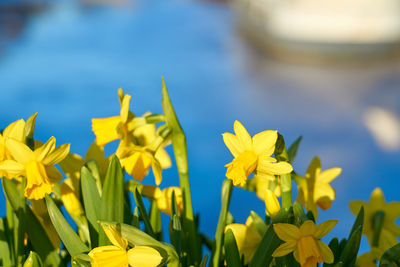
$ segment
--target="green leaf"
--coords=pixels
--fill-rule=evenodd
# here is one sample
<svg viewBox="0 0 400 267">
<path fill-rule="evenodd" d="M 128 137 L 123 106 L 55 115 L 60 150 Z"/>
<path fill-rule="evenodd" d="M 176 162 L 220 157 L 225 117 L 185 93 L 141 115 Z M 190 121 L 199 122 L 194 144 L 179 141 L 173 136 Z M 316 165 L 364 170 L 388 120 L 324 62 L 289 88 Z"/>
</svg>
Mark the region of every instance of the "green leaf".
<svg viewBox="0 0 400 267">
<path fill-rule="evenodd" d="M 101 196 L 102 192 L 102 179 L 100 173 L 99 167 L 97 161 L 93 160 L 89 160 L 86 164 L 88 170 L 90 170 L 90 172 L 94 180 L 98 191 Z"/>
<path fill-rule="evenodd" d="M 297 138 L 289 148 L 287 153 L 288 153 L 289 162 L 292 164 L 297 154 L 298 148 L 302 139 L 302 136 L 301 136 Z"/>
<path fill-rule="evenodd" d="M 88 168 L 82 166 L 81 173 L 81 182 L 82 194 L 85 211 L 86 216 L 89 222 L 89 227 L 92 244 L 93 247 L 96 247 L 98 243 L 98 239 L 100 230 L 100 226 L 98 223 L 100 216 L 100 211 L 101 199 L 98 191 L 96 185 L 96 183 L 91 173 Z"/>
<path fill-rule="evenodd" d="M 43 266 L 42 260 L 40 259 L 39 255 L 35 252 L 31 251 L 28 257 L 23 266 L 24 267 L 39 267 Z"/>
<path fill-rule="evenodd" d="M 11 249 L 9 245 L 10 244 L 7 237 L 12 235 L 9 233 L 7 228 L 5 224 L 5 220 L 4 218 L 0 218 L 0 260 L 4 266 L 12 266 L 12 253 Z"/>
<path fill-rule="evenodd" d="M 400 266 L 400 243 L 399 243 L 386 251 L 382 256 L 380 260 L 380 267 L 396 267 Z"/>
<path fill-rule="evenodd" d="M 272 226 L 269 226 L 260 243 L 249 265 L 249 267 L 262 267 L 269 266 L 273 258 L 272 255 L 273 252 L 282 242 L 275 233 Z"/>
<path fill-rule="evenodd" d="M 215 240 L 211 256 L 210 267 L 216 267 L 220 266 L 222 246 L 224 238 L 224 233 L 226 224 L 226 220 L 232 192 L 233 187 L 232 180 L 226 179 L 223 183 L 221 193 L 221 206 L 219 218 L 215 235 Z"/>
<path fill-rule="evenodd" d="M 356 261 L 357 256 L 360 245 L 361 238 L 362 234 L 362 227 L 360 224 L 357 229 L 353 231 L 346 245 L 343 250 L 341 257 L 341 263 L 342 261 L 344 266 L 354 266 Z"/>
<path fill-rule="evenodd" d="M 228 229 L 225 234 L 224 241 L 225 255 L 225 259 L 227 263 L 227 266 L 234 267 L 242 267 L 241 259 L 240 256 L 237 245 L 236 240 L 233 233 L 231 229 Z"/>
<path fill-rule="evenodd" d="M 201 262 L 199 267 L 206 267 L 208 260 L 209 256 L 208 252 L 203 258 Z"/>
<path fill-rule="evenodd" d="M 133 226 L 139 229 L 140 228 L 140 224 L 139 215 L 138 208 L 136 207 L 135 206 L 134 211 L 132 218 L 132 226 Z"/>
<path fill-rule="evenodd" d="M 363 205 L 360 209 L 360 210 L 353 225 L 349 235 L 349 240 L 351 236 L 361 225 L 361 229 L 363 227 L 364 217 L 364 208 Z"/>
<path fill-rule="evenodd" d="M 267 226 L 264 221 L 256 212 L 252 211 L 251 210 L 250 215 L 253 221 L 253 225 L 257 230 L 259 232 L 260 236 L 263 236 L 265 233 L 267 229 Z"/>
<path fill-rule="evenodd" d="M 161 240 L 162 238 L 162 227 L 161 214 L 157 206 L 155 201 L 153 201 L 151 202 L 150 213 L 150 223 L 155 233 L 155 236 L 157 240 Z"/>
<path fill-rule="evenodd" d="M 106 221 L 123 222 L 124 218 L 124 186 L 123 181 L 124 177 L 121 165 L 118 158 L 114 155 L 112 157 L 108 168 L 103 187 L 103 193 L 101 199 L 100 220 Z M 99 245 L 101 246 L 110 244 L 109 240 L 102 229 L 101 229 L 99 233 Z"/>
<path fill-rule="evenodd" d="M 137 189 L 136 187 L 134 194 L 134 198 L 145 226 L 145 231 L 150 235 L 153 237 L 155 237 L 155 235 L 147 212 L 143 203 L 141 195 Z"/>
<path fill-rule="evenodd" d="M 25 227 L 27 232 L 31 243 L 34 249 L 44 261 L 44 266 L 55 267 L 61 265 L 61 260 L 59 256 L 56 247 L 55 249 L 50 240 L 42 226 L 38 220 L 29 207 L 25 207 L 24 219 L 29 223 L 29 227 Z M 14 210 L 16 211 L 23 208 L 21 207 L 27 203 L 21 203 L 20 199 L 18 196 L 19 192 L 17 187 L 13 180 L 2 179 L 3 184 L 3 188 L 10 203 Z"/>
<path fill-rule="evenodd" d="M 181 254 L 182 244 L 182 232 L 181 223 L 179 218 L 177 214 L 173 214 L 171 218 L 170 227 L 170 237 L 171 243 L 175 248 L 179 256 Z"/>
<path fill-rule="evenodd" d="M 71 227 L 66 220 L 59 209 L 50 196 L 46 195 L 45 197 L 48 210 L 50 218 L 57 232 L 69 253 L 73 256 L 79 254 L 90 251 L 89 248 L 83 243 L 79 237 Z"/>
<path fill-rule="evenodd" d="M 338 262 L 340 257 L 341 251 L 340 252 L 339 242 L 338 238 L 334 237 L 330 242 L 329 245 L 328 245 L 332 252 L 334 256 L 334 262 L 330 264 L 324 263 L 323 266 L 326 267 L 332 267 Z"/>
<path fill-rule="evenodd" d="M 172 130 L 171 139 L 179 176 L 180 184 L 182 191 L 184 205 L 183 218 L 183 227 L 188 233 L 188 237 L 191 242 L 189 242 L 189 246 L 190 254 L 188 254 L 192 264 L 197 266 L 201 260 L 201 250 L 199 237 L 197 233 L 196 225 L 194 219 L 191 196 L 188 172 L 188 164 L 187 153 L 186 138 L 172 105 L 163 77 L 162 79 L 162 106 L 164 113 L 167 126 Z"/>
</svg>

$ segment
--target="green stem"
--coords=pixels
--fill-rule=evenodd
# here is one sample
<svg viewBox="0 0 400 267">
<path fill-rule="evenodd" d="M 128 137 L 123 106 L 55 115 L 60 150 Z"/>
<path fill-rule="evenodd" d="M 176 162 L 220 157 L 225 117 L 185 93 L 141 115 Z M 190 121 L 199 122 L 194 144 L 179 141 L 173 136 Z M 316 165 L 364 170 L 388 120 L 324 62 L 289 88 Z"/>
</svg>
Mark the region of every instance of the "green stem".
<svg viewBox="0 0 400 267">
<path fill-rule="evenodd" d="M 292 194 L 291 190 L 292 188 L 291 173 L 287 174 L 280 175 L 281 182 L 282 198 L 282 207 L 286 209 L 289 209 L 292 205 Z M 284 139 L 282 135 L 278 134 L 278 138 L 276 143 L 275 152 L 275 156 L 279 163 L 281 161 L 289 162 L 289 158 Z"/>
</svg>

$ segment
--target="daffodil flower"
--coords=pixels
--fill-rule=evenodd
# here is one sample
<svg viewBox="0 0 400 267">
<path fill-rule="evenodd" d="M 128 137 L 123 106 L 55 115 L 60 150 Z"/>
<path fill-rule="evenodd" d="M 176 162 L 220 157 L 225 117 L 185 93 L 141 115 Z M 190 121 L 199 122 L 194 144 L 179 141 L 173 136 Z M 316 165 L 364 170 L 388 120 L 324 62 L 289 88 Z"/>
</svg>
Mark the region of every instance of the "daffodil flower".
<svg viewBox="0 0 400 267">
<path fill-rule="evenodd" d="M 255 175 L 254 178 L 248 179 L 248 181 L 245 188 L 255 192 L 258 198 L 264 201 L 265 201 L 265 191 L 268 189 L 273 191 L 276 196 L 276 197 L 280 197 L 282 193 L 280 184 L 280 180 L 279 178 L 275 180 L 267 179 L 266 178 Z"/>
<path fill-rule="evenodd" d="M 89 256 L 91 259 L 91 267 L 127 267 L 129 266 L 134 267 L 154 267 L 158 266 L 162 263 L 163 259 L 160 253 L 154 248 L 146 246 L 136 246 L 127 251 L 128 243 L 126 239 L 125 240 L 113 225 L 106 226 L 102 228 L 113 245 L 97 247 L 93 249 L 89 252 Z"/>
<path fill-rule="evenodd" d="M 306 206 L 306 210 L 311 210 L 315 218 L 318 218 L 318 212 L 317 205 L 324 210 L 330 208 L 332 202 L 335 198 L 335 190 L 331 187 L 329 183 L 341 174 L 341 168 L 333 168 L 321 171 L 321 163 L 319 157 L 314 157 L 307 170 L 305 177 L 296 176 L 295 180 L 298 185 L 298 192 L 297 202 Z"/>
<path fill-rule="evenodd" d="M 71 178 L 67 178 L 62 182 L 60 186 L 61 194 L 61 199 L 67 211 L 72 217 L 76 217 L 82 215 L 84 212 L 81 203 L 77 194 L 79 190 L 75 187 Z"/>
<path fill-rule="evenodd" d="M 223 139 L 226 145 L 234 157 L 234 161 L 224 166 L 228 168 L 226 174 L 227 178 L 231 179 L 234 185 L 244 186 L 246 184 L 247 178 L 251 173 L 256 172 L 258 176 L 261 176 L 273 180 L 275 175 L 286 174 L 290 173 L 293 169 L 289 163 L 285 162 L 276 162 L 278 161 L 270 156 L 274 153 L 277 136 L 277 131 L 268 130 L 257 134 L 252 138 L 251 137 L 245 128 L 239 121 L 234 121 L 234 129 L 235 135 L 230 133 L 223 133 Z"/>
<path fill-rule="evenodd" d="M 380 249 L 375 247 L 372 247 L 371 251 L 361 254 L 363 255 L 358 256 L 356 262 L 356 266 L 361 267 L 376 267 L 378 266 L 377 263 L 380 259 L 384 252 Z"/>
<path fill-rule="evenodd" d="M 350 208 L 353 214 L 357 215 L 362 205 L 364 208 L 364 221 L 363 232 L 366 236 L 371 246 L 380 248 L 384 251 L 390 248 L 398 243 L 396 237 L 400 237 L 400 228 L 395 222 L 398 217 L 400 217 L 400 202 L 391 202 L 385 203 L 385 199 L 382 190 L 379 188 L 375 188 L 370 197 L 369 203 L 360 200 L 350 201 Z M 383 223 L 381 228 L 379 237 L 378 244 L 373 243 L 374 236 L 373 223 L 375 215 L 379 213 L 383 215 Z"/>
<path fill-rule="evenodd" d="M 264 200 L 265 198 L 266 214 L 269 215 L 272 219 L 280 211 L 281 207 L 279 202 L 274 192 L 268 189 L 265 190 L 265 195 Z"/>
<path fill-rule="evenodd" d="M 6 145 L 7 149 L 15 160 L 6 160 L 0 163 L 0 170 L 12 173 L 15 177 L 24 176 L 27 178 L 27 184 L 25 188 L 25 196 L 29 199 L 42 199 L 46 194 L 50 194 L 53 190 L 53 184 L 59 182 L 62 178 L 62 174 L 53 165 L 58 163 L 66 157 L 69 152 L 70 144 L 65 144 L 56 148 L 55 145 L 56 139 L 52 136 L 45 144 L 37 148 L 33 151 L 26 145 L 14 139 L 6 139 Z"/>
<path fill-rule="evenodd" d="M 158 209 L 168 215 L 171 216 L 172 210 L 171 212 L 172 206 L 171 202 L 172 194 L 174 191 L 176 203 L 179 211 L 183 211 L 183 205 L 182 192 L 180 188 L 181 187 L 168 187 L 162 190 L 159 188 L 155 186 L 149 185 L 144 185 L 142 189 L 142 195 L 150 199 L 155 201 L 156 204 Z"/>
<path fill-rule="evenodd" d="M 37 113 L 35 113 L 26 122 L 22 119 L 16 121 L 7 126 L 0 135 L 0 162 L 7 160 L 15 160 L 11 154 L 8 150 L 6 146 L 6 140 L 13 139 L 22 143 L 25 143 L 26 138 L 28 134 L 33 134 L 35 120 Z M 10 173 L 6 171 L 0 171 L 0 177 L 5 177 L 9 179 L 17 178 L 13 172 Z"/>
<path fill-rule="evenodd" d="M 250 215 L 246 220 L 246 224 L 240 224 L 236 223 L 230 224 L 225 227 L 225 233 L 229 229 L 233 231 L 238 248 L 239 254 L 244 256 L 244 262 L 246 266 L 250 262 L 256 251 L 260 242 L 261 242 L 262 237 L 255 227 L 252 224 L 252 220 Z"/>
<path fill-rule="evenodd" d="M 326 244 L 319 240 L 320 239 L 331 231 L 333 227 L 337 224 L 337 220 L 329 220 L 322 223 L 317 226 L 313 221 L 309 220 L 303 223 L 300 228 L 294 225 L 285 223 L 278 223 L 273 225 L 275 232 L 279 238 L 285 242 L 276 249 L 271 256 L 276 257 L 281 257 L 293 252 L 293 255 L 297 262 L 299 262 L 302 267 L 315 267 L 319 263 L 324 262 L 329 264 L 334 262 L 334 256 L 330 248 Z"/>
</svg>

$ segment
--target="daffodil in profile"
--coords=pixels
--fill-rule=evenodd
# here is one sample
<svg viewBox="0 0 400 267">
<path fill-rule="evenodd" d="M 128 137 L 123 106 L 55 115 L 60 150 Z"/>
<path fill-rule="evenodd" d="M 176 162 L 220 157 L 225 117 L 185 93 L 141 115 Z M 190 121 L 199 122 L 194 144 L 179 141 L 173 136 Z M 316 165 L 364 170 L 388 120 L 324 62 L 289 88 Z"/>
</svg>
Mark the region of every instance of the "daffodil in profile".
<svg viewBox="0 0 400 267">
<path fill-rule="evenodd" d="M 397 201 L 385 203 L 385 199 L 382 190 L 379 188 L 375 188 L 370 197 L 369 203 L 360 200 L 350 201 L 350 208 L 353 214 L 357 215 L 361 207 L 364 206 L 364 220 L 363 233 L 366 235 L 369 242 L 372 247 L 377 247 L 384 251 L 392 247 L 398 243 L 396 238 L 400 236 L 400 228 L 395 222 L 400 216 L 400 202 Z M 378 215 L 382 221 L 379 237 L 375 245 L 374 243 L 374 231 L 373 227 L 374 221 L 377 217 Z"/>
<path fill-rule="evenodd" d="M 172 210 L 172 195 L 174 192 L 177 206 L 179 211 L 182 212 L 183 208 L 183 204 L 182 191 L 180 187 L 168 187 L 162 190 L 156 186 L 148 185 L 144 185 L 142 189 L 142 195 L 152 200 L 156 203 L 158 209 L 166 214 L 171 216 Z"/>
<path fill-rule="evenodd" d="M 244 186 L 246 184 L 247 178 L 251 173 L 256 172 L 258 176 L 267 178 L 273 180 L 275 175 L 286 174 L 290 173 L 293 169 L 289 163 L 285 162 L 278 162 L 275 158 L 271 157 L 275 150 L 275 145 L 277 138 L 277 131 L 268 130 L 257 134 L 252 138 L 251 137 L 245 128 L 239 121 L 234 121 L 234 130 L 235 134 L 229 133 L 223 133 L 223 139 L 226 145 L 234 157 L 233 161 L 225 166 L 228 167 L 226 174 L 226 177 L 232 180 L 234 185 Z"/>
<path fill-rule="evenodd" d="M 22 143 L 26 143 L 26 137 L 29 135 L 33 135 L 35 120 L 38 113 L 34 113 L 26 122 L 22 119 L 20 119 L 12 123 L 5 128 L 0 135 L 0 162 L 7 160 L 15 160 L 11 154 L 8 150 L 6 146 L 6 141 L 9 139 L 13 139 Z M 13 172 L 10 173 L 6 171 L 0 171 L 0 177 L 5 177 L 9 179 L 16 178 Z"/>
<path fill-rule="evenodd" d="M 244 262 L 246 266 L 250 262 L 256 251 L 260 242 L 261 242 L 262 237 L 255 227 L 252 223 L 251 215 L 246 219 L 246 224 L 240 224 L 236 223 L 230 224 L 225 227 L 225 233 L 228 229 L 232 230 L 234 236 L 238 247 L 239 254 L 244 257 Z"/>
<path fill-rule="evenodd" d="M 321 170 L 321 163 L 319 157 L 314 157 L 312 161 L 307 169 L 305 177 L 296 176 L 295 180 L 298 185 L 298 193 L 297 202 L 306 206 L 306 210 L 312 211 L 315 218 L 318 218 L 318 211 L 317 206 L 324 210 L 330 208 L 332 202 L 335 198 L 335 191 L 329 183 L 341 174 L 341 168 L 332 168 L 322 171 Z"/>
<path fill-rule="evenodd" d="M 103 226 L 103 228 L 112 245 L 98 247 L 93 249 L 89 252 L 89 256 L 91 259 L 91 266 L 95 267 L 157 267 L 162 263 L 163 259 L 160 253 L 154 248 L 146 246 L 136 246 L 128 250 L 127 251 L 128 244 L 127 240 L 122 237 L 121 235 L 113 225 Z"/>
<path fill-rule="evenodd" d="M 277 215 L 281 208 L 280 204 L 274 192 L 268 189 L 265 189 L 265 197 L 264 197 L 266 209 L 266 214 L 270 216 L 272 218 L 276 216 L 274 215 Z"/>
<path fill-rule="evenodd" d="M 23 176 L 28 180 L 25 189 L 25 196 L 29 199 L 42 199 L 46 194 L 50 194 L 53 190 L 53 184 L 58 183 L 62 178 L 62 174 L 53 165 L 57 164 L 67 156 L 69 152 L 70 146 L 68 143 L 55 148 L 56 139 L 52 136 L 47 142 L 33 151 L 25 144 L 10 138 L 6 142 L 6 147 L 15 160 L 6 160 L 0 163 L 0 170 L 8 172 L 18 177 Z"/>
<path fill-rule="evenodd" d="M 315 267 L 319 263 L 325 262 L 329 264 L 334 262 L 334 256 L 330 248 L 326 244 L 319 240 L 320 239 L 331 231 L 333 227 L 337 224 L 337 220 L 329 220 L 322 223 L 317 226 L 313 221 L 307 220 L 299 227 L 291 224 L 283 223 L 278 223 L 273 225 L 275 232 L 280 239 L 285 242 L 274 251 L 272 255 L 274 257 L 281 257 L 287 255 L 292 252 L 295 259 L 303 267 Z"/>
</svg>

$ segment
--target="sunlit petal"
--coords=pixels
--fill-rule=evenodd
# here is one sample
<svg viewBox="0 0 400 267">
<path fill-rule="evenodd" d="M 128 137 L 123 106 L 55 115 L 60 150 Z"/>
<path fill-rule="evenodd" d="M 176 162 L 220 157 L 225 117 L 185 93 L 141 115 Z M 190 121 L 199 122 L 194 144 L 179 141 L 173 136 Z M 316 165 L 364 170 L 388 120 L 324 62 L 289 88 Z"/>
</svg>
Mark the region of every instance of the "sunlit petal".
<svg viewBox="0 0 400 267">
<path fill-rule="evenodd" d="M 244 152 L 244 148 L 241 143 L 236 136 L 231 133 L 225 133 L 222 135 L 225 144 L 228 148 L 234 157 L 240 156 L 239 155 L 239 154 Z"/>
<path fill-rule="evenodd" d="M 337 223 L 338 221 L 337 219 L 333 219 L 331 220 L 330 220 L 323 222 L 317 226 L 315 234 L 314 233 L 315 238 L 320 239 L 330 232 L 334 227 Z"/>
<path fill-rule="evenodd" d="M 269 130 L 267 130 L 259 133 L 253 136 L 252 140 L 253 142 L 253 148 L 257 155 L 267 155 L 269 156 L 273 154 L 275 149 L 275 145 L 277 138 L 277 131 Z"/>
<path fill-rule="evenodd" d="M 236 136 L 244 149 L 245 150 L 252 150 L 252 140 L 249 134 L 245 128 L 239 121 L 235 121 L 234 124 L 234 131 L 236 135 Z"/>
<path fill-rule="evenodd" d="M 295 240 L 299 239 L 301 235 L 300 232 L 299 228 L 294 225 L 285 223 L 276 223 L 278 224 L 274 224 L 273 227 L 275 232 L 281 240 L 288 242 L 288 241 Z"/>
</svg>

